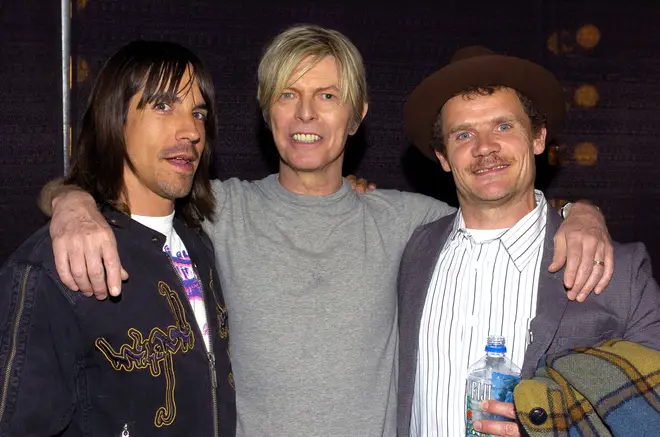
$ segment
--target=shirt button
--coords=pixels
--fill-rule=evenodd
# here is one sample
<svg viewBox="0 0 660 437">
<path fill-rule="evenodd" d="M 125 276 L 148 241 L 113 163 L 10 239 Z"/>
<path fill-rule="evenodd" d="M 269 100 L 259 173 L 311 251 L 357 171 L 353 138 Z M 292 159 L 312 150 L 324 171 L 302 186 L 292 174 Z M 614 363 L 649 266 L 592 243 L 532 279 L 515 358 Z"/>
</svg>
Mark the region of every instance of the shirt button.
<svg viewBox="0 0 660 437">
<path fill-rule="evenodd" d="M 529 413 L 529 418 L 531 422 L 535 425 L 539 426 L 544 424 L 547 420 L 548 419 L 548 415 L 544 408 L 533 408 Z"/>
<path fill-rule="evenodd" d="M 152 242 L 156 243 L 157 241 L 158 243 L 158 237 L 154 236 L 152 238 Z"/>
</svg>

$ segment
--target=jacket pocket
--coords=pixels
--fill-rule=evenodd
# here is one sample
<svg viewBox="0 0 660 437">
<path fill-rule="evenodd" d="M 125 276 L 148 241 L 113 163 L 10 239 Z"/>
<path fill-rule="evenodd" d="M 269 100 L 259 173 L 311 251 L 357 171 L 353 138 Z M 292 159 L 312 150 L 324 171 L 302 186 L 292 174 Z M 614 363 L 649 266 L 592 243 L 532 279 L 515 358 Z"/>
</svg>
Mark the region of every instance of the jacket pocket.
<svg viewBox="0 0 660 437">
<path fill-rule="evenodd" d="M 556 337 L 548 353 L 554 353 L 580 347 L 591 347 L 605 340 L 612 338 L 614 334 L 614 330 L 608 330 L 596 335 L 583 336 L 578 333 L 572 335 L 560 336 Z"/>
</svg>

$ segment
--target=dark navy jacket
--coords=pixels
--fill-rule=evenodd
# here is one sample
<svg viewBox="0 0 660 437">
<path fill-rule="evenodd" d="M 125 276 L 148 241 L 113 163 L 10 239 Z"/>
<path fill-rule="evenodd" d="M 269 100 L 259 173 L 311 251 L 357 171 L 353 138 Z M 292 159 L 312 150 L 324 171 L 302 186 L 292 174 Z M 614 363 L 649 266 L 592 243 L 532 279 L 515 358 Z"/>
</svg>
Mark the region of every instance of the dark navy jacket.
<svg viewBox="0 0 660 437">
<path fill-rule="evenodd" d="M 210 241 L 203 232 L 188 228 L 176 218 L 175 228 L 185 245 L 202 285 L 213 352 L 207 351 L 183 286 L 169 258 L 162 250 L 166 237 L 117 212 L 105 212 L 114 231 L 122 264 L 131 276 L 123 285 L 121 297 L 100 301 L 69 290 L 59 281 L 55 268 L 48 228 L 40 229 L 16 251 L 0 271 L 0 436 L 7 436 L 197 436 L 233 437 L 235 433 L 235 396 L 228 349 L 227 312 L 215 269 L 215 259 Z"/>
</svg>

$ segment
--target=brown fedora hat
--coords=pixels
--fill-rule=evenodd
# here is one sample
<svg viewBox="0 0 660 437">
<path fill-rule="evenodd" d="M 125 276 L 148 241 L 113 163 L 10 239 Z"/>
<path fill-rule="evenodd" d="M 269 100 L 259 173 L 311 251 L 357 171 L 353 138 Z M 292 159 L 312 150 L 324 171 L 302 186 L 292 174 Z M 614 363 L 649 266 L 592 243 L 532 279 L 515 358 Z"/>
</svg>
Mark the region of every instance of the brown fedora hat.
<svg viewBox="0 0 660 437">
<path fill-rule="evenodd" d="M 470 46 L 457 51 L 448 65 L 433 73 L 425 79 L 414 89 L 404 107 L 404 119 L 406 132 L 414 144 L 428 157 L 438 161 L 430 144 L 433 126 L 441 109 L 448 100 L 469 88 L 483 86 L 506 86 L 521 92 L 530 98 L 547 118 L 546 128 L 548 132 L 547 136 L 548 140 L 555 134 L 565 114 L 565 100 L 562 87 L 553 74 L 536 63 L 520 58 L 496 54 L 487 48 L 479 46 Z"/>
</svg>

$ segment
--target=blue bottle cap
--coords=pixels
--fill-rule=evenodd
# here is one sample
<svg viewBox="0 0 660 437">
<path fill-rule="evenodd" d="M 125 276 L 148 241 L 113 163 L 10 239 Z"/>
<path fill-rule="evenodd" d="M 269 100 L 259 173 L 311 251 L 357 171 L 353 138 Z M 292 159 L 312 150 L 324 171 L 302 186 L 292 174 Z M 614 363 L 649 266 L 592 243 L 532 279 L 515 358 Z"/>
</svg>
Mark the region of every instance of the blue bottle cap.
<svg viewBox="0 0 660 437">
<path fill-rule="evenodd" d="M 487 339 L 487 344 L 485 350 L 486 352 L 505 353 L 507 350 L 505 344 L 505 338 L 501 336 L 489 336 Z"/>
</svg>

